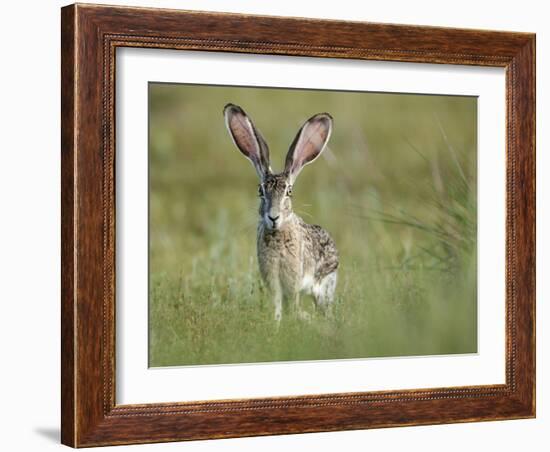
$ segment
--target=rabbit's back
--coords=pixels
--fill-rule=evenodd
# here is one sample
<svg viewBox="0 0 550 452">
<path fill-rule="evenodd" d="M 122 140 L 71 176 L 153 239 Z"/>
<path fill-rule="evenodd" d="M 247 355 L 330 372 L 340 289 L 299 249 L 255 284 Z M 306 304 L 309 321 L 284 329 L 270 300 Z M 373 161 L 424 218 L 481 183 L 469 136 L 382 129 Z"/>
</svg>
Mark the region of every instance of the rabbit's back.
<svg viewBox="0 0 550 452">
<path fill-rule="evenodd" d="M 305 248 L 303 257 L 304 261 L 308 260 L 314 263 L 314 279 L 318 281 L 337 270 L 339 263 L 338 252 L 334 241 L 330 235 L 325 229 L 318 225 L 313 225 L 302 222 L 303 233 L 305 240 L 308 245 Z"/>
</svg>

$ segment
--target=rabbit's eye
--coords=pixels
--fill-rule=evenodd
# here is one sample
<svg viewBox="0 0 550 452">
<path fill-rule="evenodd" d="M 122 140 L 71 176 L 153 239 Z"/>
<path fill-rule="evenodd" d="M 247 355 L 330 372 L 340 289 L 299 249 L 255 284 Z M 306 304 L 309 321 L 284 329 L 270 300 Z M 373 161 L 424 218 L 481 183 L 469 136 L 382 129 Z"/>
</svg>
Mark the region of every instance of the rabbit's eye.
<svg viewBox="0 0 550 452">
<path fill-rule="evenodd" d="M 265 196 L 264 195 L 263 187 L 260 184 L 258 187 L 258 195 L 261 197 Z"/>
<path fill-rule="evenodd" d="M 289 197 L 293 196 L 292 195 L 292 186 L 288 186 L 287 188 L 286 195 Z"/>
</svg>

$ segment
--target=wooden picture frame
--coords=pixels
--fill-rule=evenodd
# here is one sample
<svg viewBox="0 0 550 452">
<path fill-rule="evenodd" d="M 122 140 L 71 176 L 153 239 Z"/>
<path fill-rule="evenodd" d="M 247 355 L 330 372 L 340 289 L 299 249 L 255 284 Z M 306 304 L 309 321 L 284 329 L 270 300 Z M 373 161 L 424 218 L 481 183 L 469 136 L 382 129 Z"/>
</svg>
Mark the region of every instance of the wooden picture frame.
<svg viewBox="0 0 550 452">
<path fill-rule="evenodd" d="M 61 358 L 62 412 L 61 433 L 62 443 L 77 447 L 340 430 L 398 426 L 526 418 L 535 417 L 535 38 L 534 34 L 321 20 L 86 5 L 75 4 L 62 8 L 62 335 Z M 502 67 L 506 72 L 506 276 L 506 383 L 501 385 L 421 389 L 201 402 L 180 402 L 139 405 L 116 405 L 115 400 L 115 95 L 115 50 L 119 47 L 137 47 L 357 59 Z"/>
</svg>

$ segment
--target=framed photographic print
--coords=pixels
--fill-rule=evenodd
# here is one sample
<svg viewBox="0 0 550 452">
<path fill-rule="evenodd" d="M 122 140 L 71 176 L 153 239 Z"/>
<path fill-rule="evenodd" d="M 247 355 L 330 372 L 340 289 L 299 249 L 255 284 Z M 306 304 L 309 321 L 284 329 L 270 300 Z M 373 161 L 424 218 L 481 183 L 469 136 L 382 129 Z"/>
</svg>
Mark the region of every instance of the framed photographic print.
<svg viewBox="0 0 550 452">
<path fill-rule="evenodd" d="M 533 34 L 76 4 L 62 8 L 62 443 L 78 447 L 535 417 L 535 38 Z"/>
</svg>

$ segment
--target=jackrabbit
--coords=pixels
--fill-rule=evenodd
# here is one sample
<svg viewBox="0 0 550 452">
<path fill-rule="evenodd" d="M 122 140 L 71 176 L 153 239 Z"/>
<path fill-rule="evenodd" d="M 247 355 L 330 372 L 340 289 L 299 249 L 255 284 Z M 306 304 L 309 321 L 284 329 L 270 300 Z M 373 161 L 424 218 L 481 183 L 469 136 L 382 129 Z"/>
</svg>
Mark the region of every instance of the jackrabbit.
<svg viewBox="0 0 550 452">
<path fill-rule="evenodd" d="M 252 163 L 260 179 L 259 189 L 260 203 L 259 213 L 260 217 L 257 232 L 257 250 L 260 272 L 263 280 L 273 297 L 275 308 L 275 320 L 281 321 L 283 300 L 289 300 L 293 302 L 301 318 L 309 318 L 308 314 L 300 308 L 300 292 L 313 295 L 316 307 L 324 313 L 332 304 L 337 280 L 337 271 L 339 263 L 338 254 L 335 244 L 329 233 L 317 225 L 310 225 L 293 212 L 291 202 L 292 188 L 297 176 L 305 165 L 315 160 L 323 151 L 330 137 L 332 126 L 332 117 L 327 113 L 316 114 L 306 121 L 298 132 L 287 153 L 284 171 L 280 173 L 274 173 L 270 166 L 269 150 L 264 138 L 241 107 L 228 103 L 224 109 L 225 123 L 235 145 Z"/>
</svg>

